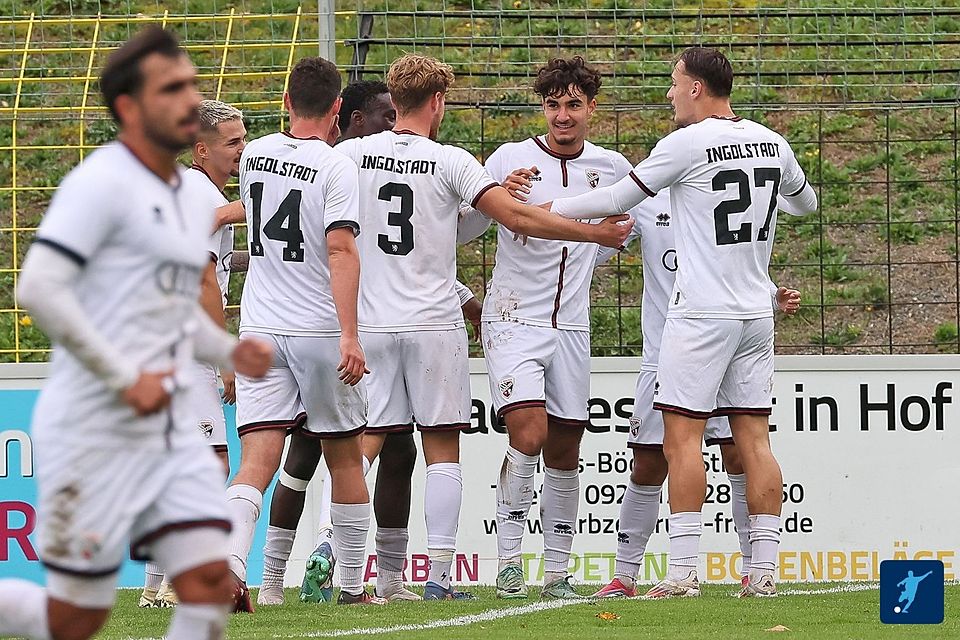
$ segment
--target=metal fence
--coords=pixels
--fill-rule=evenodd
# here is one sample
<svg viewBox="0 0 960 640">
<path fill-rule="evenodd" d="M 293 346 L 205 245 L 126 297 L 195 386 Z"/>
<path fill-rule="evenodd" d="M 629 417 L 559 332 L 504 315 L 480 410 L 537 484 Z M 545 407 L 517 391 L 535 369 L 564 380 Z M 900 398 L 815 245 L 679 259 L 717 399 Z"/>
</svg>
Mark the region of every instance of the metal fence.
<svg viewBox="0 0 960 640">
<path fill-rule="evenodd" d="M 605 73 L 600 110 L 592 123 L 591 139 L 638 161 L 671 127 L 664 97 L 674 56 L 691 43 L 715 45 L 728 52 L 737 73 L 734 101 L 739 113 L 768 124 L 788 137 L 820 194 L 821 211 L 805 219 L 781 219 L 771 272 L 774 281 L 802 290 L 805 306 L 799 316 L 778 322 L 779 353 L 884 353 L 960 351 L 958 281 L 958 91 L 960 76 L 960 9 L 929 2 L 874 3 L 844 0 L 827 9 L 812 2 L 645 2 L 581 0 L 547 2 L 455 0 L 342 0 L 336 3 L 186 1 L 170 2 L 43 0 L 7 1 L 0 25 L 0 361 L 46 359 L 47 342 L 16 304 L 13 293 L 21 259 L 49 197 L 63 173 L 113 133 L 96 91 L 96 72 L 106 54 L 145 22 L 161 22 L 179 32 L 199 69 L 204 92 L 241 106 L 255 135 L 284 126 L 279 104 L 288 70 L 297 57 L 332 50 L 350 77 L 381 77 L 394 57 L 409 50 L 434 55 L 454 65 L 458 80 L 441 136 L 484 157 L 502 143 L 542 132 L 543 126 L 530 86 L 537 67 L 552 55 L 583 55 Z M 633 249 L 597 273 L 593 290 L 593 343 L 595 355 L 632 355 L 640 352 L 639 302 L 642 283 L 639 255 Z M 460 274 L 479 294 L 491 272 L 496 239 L 490 234 L 460 251 Z M 234 306 L 240 291 L 236 277 L 230 295 Z"/>
</svg>

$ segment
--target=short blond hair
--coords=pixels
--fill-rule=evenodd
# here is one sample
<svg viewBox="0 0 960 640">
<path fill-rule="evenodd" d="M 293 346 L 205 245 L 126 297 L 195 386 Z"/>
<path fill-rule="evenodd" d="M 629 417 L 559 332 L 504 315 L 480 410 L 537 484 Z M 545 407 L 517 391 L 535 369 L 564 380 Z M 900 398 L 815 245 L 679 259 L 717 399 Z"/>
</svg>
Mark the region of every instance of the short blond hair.
<svg viewBox="0 0 960 640">
<path fill-rule="evenodd" d="M 439 92 L 445 94 L 454 82 L 453 70 L 451 66 L 431 57 L 413 54 L 406 54 L 393 62 L 387 74 L 386 82 L 398 114 L 404 115 L 419 108 L 433 95 Z"/>
</svg>

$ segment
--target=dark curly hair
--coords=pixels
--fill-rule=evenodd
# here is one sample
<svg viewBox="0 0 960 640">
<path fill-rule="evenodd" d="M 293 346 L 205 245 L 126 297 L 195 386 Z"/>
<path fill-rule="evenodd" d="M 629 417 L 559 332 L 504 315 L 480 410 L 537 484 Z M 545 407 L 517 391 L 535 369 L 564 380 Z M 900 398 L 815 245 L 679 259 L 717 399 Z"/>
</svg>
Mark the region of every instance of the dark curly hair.
<svg viewBox="0 0 960 640">
<path fill-rule="evenodd" d="M 544 66 L 539 69 L 533 87 L 535 93 L 543 99 L 550 97 L 558 97 L 568 93 L 571 85 L 576 87 L 591 101 L 599 92 L 602 82 L 600 73 L 588 65 L 581 56 L 575 56 L 571 58 L 553 58 Z"/>
</svg>

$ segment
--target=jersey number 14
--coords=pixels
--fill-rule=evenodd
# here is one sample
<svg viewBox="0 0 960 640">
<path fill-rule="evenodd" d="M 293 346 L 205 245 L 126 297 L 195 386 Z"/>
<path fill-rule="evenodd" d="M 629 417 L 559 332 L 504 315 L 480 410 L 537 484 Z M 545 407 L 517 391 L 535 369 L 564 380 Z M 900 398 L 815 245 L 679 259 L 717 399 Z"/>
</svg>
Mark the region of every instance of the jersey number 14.
<svg viewBox="0 0 960 640">
<path fill-rule="evenodd" d="M 293 189 L 284 198 L 276 211 L 262 228 L 262 232 L 268 239 L 284 243 L 281 259 L 286 262 L 304 262 L 304 238 L 300 224 L 300 209 L 302 194 L 301 190 Z M 260 257 L 264 256 L 264 246 L 261 241 L 261 211 L 264 182 L 255 182 L 250 185 L 250 193 L 252 200 L 252 226 L 250 230 L 250 255 Z"/>
</svg>

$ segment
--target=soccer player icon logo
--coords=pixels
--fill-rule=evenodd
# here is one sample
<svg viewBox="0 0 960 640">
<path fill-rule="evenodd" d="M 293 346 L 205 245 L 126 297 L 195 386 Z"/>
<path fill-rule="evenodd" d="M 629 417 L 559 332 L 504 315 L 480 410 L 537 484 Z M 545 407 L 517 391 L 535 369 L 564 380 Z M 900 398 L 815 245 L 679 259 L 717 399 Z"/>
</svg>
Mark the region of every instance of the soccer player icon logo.
<svg viewBox="0 0 960 640">
<path fill-rule="evenodd" d="M 944 618 L 944 563 L 936 560 L 884 560 L 880 566 L 880 620 L 886 624 L 940 624 Z"/>
<path fill-rule="evenodd" d="M 916 577 L 911 569 L 905 578 L 896 585 L 903 588 L 898 601 L 898 606 L 894 608 L 894 613 L 908 613 L 910 607 L 913 603 L 916 596 L 918 587 L 920 582 L 933 573 L 929 571 L 920 577 Z M 899 604 L 906 602 L 905 606 L 901 608 Z"/>
</svg>

